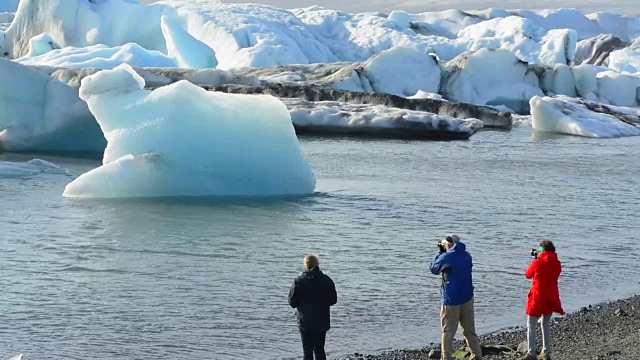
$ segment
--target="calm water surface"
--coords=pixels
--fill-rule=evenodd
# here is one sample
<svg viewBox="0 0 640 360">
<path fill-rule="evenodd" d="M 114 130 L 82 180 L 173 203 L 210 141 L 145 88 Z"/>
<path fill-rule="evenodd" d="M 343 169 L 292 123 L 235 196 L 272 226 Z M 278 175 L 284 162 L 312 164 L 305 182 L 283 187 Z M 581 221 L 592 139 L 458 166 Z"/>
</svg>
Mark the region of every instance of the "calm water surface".
<svg viewBox="0 0 640 360">
<path fill-rule="evenodd" d="M 460 233 L 474 257 L 478 328 L 484 333 L 524 323 L 524 302 L 529 286 L 522 273 L 530 260 L 529 252 L 543 236 L 555 240 L 565 269 L 561 278 L 561 294 L 567 311 L 594 302 L 640 293 L 638 270 L 640 227 L 638 197 L 640 170 L 640 138 L 604 140 L 535 134 L 526 126 L 507 132 L 481 132 L 468 141 L 449 142 L 364 141 L 305 138 L 300 143 L 318 177 L 317 195 L 305 199 L 264 202 L 217 203 L 210 200 L 140 201 L 74 201 L 60 197 L 63 189 L 74 177 L 98 165 L 98 161 L 36 155 L 0 155 L 0 161 L 26 161 L 37 156 L 67 169 L 69 174 L 42 174 L 26 179 L 0 179 L 0 360 L 22 352 L 32 359 L 295 359 L 301 352 L 292 309 L 288 307 L 286 298 L 291 281 L 301 270 L 301 259 L 308 251 L 320 254 L 323 268 L 336 281 L 339 294 L 327 347 L 332 359 L 351 353 L 425 345 L 439 339 L 439 279 L 426 273 L 437 239 L 449 232 Z"/>
</svg>

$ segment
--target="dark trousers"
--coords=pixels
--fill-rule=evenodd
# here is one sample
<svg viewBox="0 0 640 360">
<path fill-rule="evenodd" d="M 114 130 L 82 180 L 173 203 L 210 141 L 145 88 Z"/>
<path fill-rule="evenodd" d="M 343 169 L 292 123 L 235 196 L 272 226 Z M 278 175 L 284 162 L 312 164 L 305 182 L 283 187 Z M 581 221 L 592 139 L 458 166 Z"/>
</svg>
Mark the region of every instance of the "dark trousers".
<svg viewBox="0 0 640 360">
<path fill-rule="evenodd" d="M 326 356 L 324 348 L 326 335 L 326 332 L 307 332 L 301 331 L 301 337 L 303 349 L 303 360 L 314 360 L 314 353 L 315 355 L 315 360 L 326 360 Z"/>
</svg>

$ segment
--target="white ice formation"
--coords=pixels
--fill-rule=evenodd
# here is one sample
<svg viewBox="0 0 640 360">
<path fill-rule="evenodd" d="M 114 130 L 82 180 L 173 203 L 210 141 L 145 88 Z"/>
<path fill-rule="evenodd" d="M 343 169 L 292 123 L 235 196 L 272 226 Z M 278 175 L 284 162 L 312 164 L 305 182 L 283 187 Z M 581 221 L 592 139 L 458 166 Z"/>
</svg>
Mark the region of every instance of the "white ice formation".
<svg viewBox="0 0 640 360">
<path fill-rule="evenodd" d="M 596 138 L 611 138 L 627 136 L 640 136 L 640 109 L 613 107 L 603 107 L 601 104 L 586 102 L 566 97 L 553 98 L 536 96 L 531 99 L 532 126 L 535 130 L 556 133 Z"/>
<path fill-rule="evenodd" d="M 66 170 L 50 162 L 40 159 L 35 159 L 25 162 L 14 162 L 0 161 L 0 179 L 13 178 L 28 178 L 42 173 L 55 174 L 67 174 Z"/>
<path fill-rule="evenodd" d="M 101 127 L 108 142 L 102 166 L 82 175 L 66 187 L 63 195 L 67 197 L 84 198 L 158 197 L 175 196 L 279 196 L 311 194 L 315 187 L 315 177 L 301 151 L 286 107 L 274 97 L 266 96 L 233 95 L 207 91 L 186 81 L 180 81 L 153 91 L 143 90 L 144 80 L 127 65 L 121 65 L 114 69 L 103 71 L 82 80 L 80 95 L 88 104 Z"/>
</svg>

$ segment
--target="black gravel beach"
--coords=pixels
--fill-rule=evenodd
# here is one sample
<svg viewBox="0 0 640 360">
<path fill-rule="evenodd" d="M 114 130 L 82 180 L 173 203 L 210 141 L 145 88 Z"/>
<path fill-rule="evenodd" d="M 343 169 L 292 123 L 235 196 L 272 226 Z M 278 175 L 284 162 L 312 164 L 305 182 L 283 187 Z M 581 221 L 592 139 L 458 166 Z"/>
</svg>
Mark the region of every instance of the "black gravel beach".
<svg viewBox="0 0 640 360">
<path fill-rule="evenodd" d="M 640 296 L 637 295 L 631 298 L 582 307 L 579 311 L 560 317 L 554 318 L 552 325 L 552 342 L 553 348 L 552 359 L 557 360 L 640 360 Z M 485 359 L 494 360 L 511 360 L 521 358 L 524 354 L 518 350 L 519 345 L 526 340 L 526 330 L 523 326 L 510 331 L 496 333 L 480 337 Z M 396 350 L 374 355 L 354 354 L 342 360 L 402 360 L 439 359 L 439 344 L 432 344 L 422 349 L 412 349 Z M 458 353 L 459 358 L 463 359 L 469 357 L 462 347 Z"/>
</svg>

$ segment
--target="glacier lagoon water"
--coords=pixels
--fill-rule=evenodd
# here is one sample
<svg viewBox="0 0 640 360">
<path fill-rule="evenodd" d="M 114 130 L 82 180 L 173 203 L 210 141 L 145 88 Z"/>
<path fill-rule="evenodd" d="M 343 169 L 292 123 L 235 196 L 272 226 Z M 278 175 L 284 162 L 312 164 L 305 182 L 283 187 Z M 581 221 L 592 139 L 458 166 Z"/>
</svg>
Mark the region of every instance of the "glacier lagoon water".
<svg viewBox="0 0 640 360">
<path fill-rule="evenodd" d="M 32 359 L 293 359 L 301 356 L 293 309 L 288 308 L 286 296 L 292 279 L 299 273 L 304 253 L 319 253 L 324 270 L 335 279 L 340 298 L 333 310 L 333 328 L 328 335 L 327 349 L 332 359 L 352 353 L 421 346 L 439 339 L 439 279 L 426 273 L 438 237 L 453 231 L 463 236 L 475 260 L 476 313 L 479 332 L 484 333 L 524 323 L 523 307 L 529 285 L 522 273 L 540 236 L 555 240 L 565 269 L 561 279 L 561 293 L 566 310 L 640 292 L 637 265 L 640 231 L 638 195 L 640 159 L 639 138 L 601 140 L 533 133 L 529 127 L 519 127 L 510 132 L 484 131 L 467 141 L 445 142 L 377 141 L 338 139 L 303 138 L 300 143 L 318 178 L 316 196 L 274 201 L 240 201 L 219 203 L 211 199 L 188 200 L 82 201 L 63 199 L 62 190 L 73 177 L 99 165 L 98 160 L 36 155 L 0 154 L 0 161 L 26 161 L 39 156 L 67 169 L 69 174 L 40 174 L 21 179 L 0 179 L 0 335 L 0 359 L 21 353 Z"/>
</svg>

